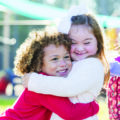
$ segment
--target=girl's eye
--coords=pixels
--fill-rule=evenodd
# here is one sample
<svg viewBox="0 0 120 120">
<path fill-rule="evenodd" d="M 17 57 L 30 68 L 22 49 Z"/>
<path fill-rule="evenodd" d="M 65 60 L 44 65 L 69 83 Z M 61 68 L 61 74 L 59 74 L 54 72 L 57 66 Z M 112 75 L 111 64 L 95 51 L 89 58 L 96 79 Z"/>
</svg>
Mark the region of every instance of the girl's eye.
<svg viewBox="0 0 120 120">
<path fill-rule="evenodd" d="M 58 58 L 53 58 L 52 61 L 54 61 L 58 60 Z"/>
<path fill-rule="evenodd" d="M 67 56 L 63 57 L 67 59 L 67 58 L 71 58 L 70 57 L 68 54 Z"/>
<path fill-rule="evenodd" d="M 83 44 L 87 45 L 91 43 L 90 42 L 86 42 Z"/>
</svg>

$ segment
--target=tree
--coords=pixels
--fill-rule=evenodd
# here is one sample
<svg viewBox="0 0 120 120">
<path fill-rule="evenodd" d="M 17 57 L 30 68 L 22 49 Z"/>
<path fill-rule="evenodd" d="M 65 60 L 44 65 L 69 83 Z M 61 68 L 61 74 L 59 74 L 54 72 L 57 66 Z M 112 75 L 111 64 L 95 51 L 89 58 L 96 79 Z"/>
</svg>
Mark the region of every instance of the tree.
<svg viewBox="0 0 120 120">
<path fill-rule="evenodd" d="M 110 16 L 115 14 L 116 12 L 118 17 L 119 16 L 120 16 L 120 11 L 119 7 L 120 3 L 120 0 L 115 0 L 117 1 L 111 0 L 95 0 L 96 4 L 96 12 L 99 14 L 105 15 L 109 15 Z M 119 12 L 119 15 L 118 14 Z"/>
<path fill-rule="evenodd" d="M 120 16 L 120 10 L 119 6 L 120 4 L 120 0 L 83 0 L 85 1 L 81 0 L 64 0 L 64 2 L 61 0 L 29 0 L 31 1 L 40 3 L 50 5 L 56 7 L 67 9 L 71 8 L 69 7 L 73 5 L 78 5 L 82 3 L 80 2 L 86 2 L 86 6 L 88 6 L 93 11 L 98 14 L 107 15 Z"/>
</svg>

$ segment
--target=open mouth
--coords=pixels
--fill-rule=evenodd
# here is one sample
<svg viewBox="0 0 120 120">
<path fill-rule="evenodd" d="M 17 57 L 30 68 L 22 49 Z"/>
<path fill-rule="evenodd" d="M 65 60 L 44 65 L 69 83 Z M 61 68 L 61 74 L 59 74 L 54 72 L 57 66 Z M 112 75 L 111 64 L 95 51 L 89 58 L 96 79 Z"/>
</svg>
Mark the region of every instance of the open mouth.
<svg viewBox="0 0 120 120">
<path fill-rule="evenodd" d="M 56 72 L 61 76 L 66 76 L 68 73 L 68 67 L 67 69 L 63 69 Z"/>
<path fill-rule="evenodd" d="M 80 56 L 86 54 L 84 53 L 77 53 L 75 52 L 76 55 Z"/>
</svg>

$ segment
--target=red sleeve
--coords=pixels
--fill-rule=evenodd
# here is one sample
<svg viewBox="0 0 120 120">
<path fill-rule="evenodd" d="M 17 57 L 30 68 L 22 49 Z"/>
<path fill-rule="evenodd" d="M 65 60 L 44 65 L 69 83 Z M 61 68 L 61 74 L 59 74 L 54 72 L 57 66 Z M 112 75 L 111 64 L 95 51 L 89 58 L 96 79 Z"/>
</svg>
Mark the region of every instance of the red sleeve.
<svg viewBox="0 0 120 120">
<path fill-rule="evenodd" d="M 30 99 L 32 104 L 33 103 L 35 105 L 42 105 L 51 111 L 55 113 L 61 117 L 62 118 L 66 120 L 79 120 L 84 119 L 91 116 L 96 114 L 99 110 L 99 106 L 98 105 L 95 101 L 87 104 L 80 103 L 74 104 L 73 103 L 69 101 L 69 99 L 64 97 L 60 97 L 49 95 L 40 94 L 28 91 L 28 92 L 26 95 L 28 96 L 26 97 L 30 103 Z M 30 98 L 34 98 L 35 101 L 32 101 L 34 100 Z M 28 93 L 33 93 L 31 94 Z"/>
</svg>

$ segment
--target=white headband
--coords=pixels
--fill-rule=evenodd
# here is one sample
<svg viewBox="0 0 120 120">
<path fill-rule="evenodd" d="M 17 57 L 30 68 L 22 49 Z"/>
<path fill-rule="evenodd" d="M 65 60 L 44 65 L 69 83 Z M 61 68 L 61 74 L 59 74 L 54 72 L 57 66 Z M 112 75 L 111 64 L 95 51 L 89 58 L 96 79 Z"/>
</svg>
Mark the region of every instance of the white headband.
<svg viewBox="0 0 120 120">
<path fill-rule="evenodd" d="M 88 9 L 84 9 L 86 8 L 83 6 L 73 6 L 68 12 L 66 16 L 64 18 L 63 17 L 59 23 L 58 28 L 58 32 L 65 33 L 63 34 L 68 34 L 71 26 L 72 21 L 71 23 L 71 17 L 74 16 L 83 14 L 87 14 L 88 13 Z"/>
</svg>

